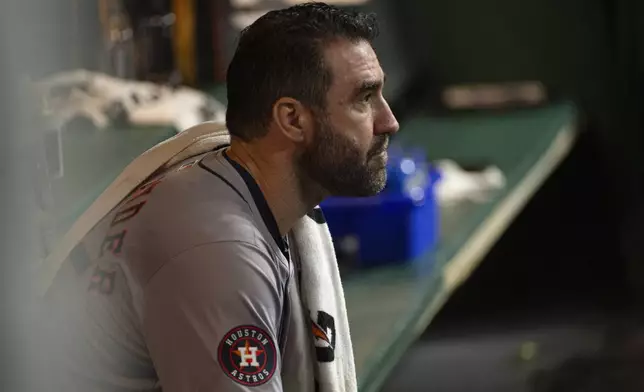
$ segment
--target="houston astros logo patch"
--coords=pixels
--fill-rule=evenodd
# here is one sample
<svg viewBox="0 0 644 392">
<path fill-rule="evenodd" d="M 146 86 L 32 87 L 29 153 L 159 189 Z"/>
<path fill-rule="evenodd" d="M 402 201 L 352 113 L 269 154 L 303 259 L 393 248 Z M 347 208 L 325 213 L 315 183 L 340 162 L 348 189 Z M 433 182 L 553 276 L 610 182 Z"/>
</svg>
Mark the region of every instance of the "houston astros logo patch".
<svg viewBox="0 0 644 392">
<path fill-rule="evenodd" d="M 246 325 L 234 328 L 224 335 L 218 349 L 218 359 L 223 369 L 230 378 L 243 385 L 250 386 L 262 385 L 271 379 L 276 369 L 277 363 L 277 351 L 273 340 L 267 332 L 255 326 Z"/>
</svg>

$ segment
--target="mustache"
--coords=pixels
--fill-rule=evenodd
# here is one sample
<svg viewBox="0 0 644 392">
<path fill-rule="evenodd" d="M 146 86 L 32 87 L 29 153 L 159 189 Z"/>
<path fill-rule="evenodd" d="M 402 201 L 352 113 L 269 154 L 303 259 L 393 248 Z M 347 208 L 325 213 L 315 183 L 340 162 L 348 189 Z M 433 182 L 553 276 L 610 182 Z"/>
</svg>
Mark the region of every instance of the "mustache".
<svg viewBox="0 0 644 392">
<path fill-rule="evenodd" d="M 369 158 L 380 154 L 386 150 L 388 146 L 389 142 L 390 135 L 386 134 L 382 134 L 375 137 L 375 139 L 372 146 L 367 154 Z"/>
</svg>

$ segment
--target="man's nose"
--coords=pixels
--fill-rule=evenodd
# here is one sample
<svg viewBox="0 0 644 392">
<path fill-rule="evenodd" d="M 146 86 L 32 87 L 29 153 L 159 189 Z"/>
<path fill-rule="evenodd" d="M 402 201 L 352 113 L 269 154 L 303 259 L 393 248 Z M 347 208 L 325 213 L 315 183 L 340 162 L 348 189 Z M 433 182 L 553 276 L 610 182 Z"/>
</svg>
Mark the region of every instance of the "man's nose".
<svg viewBox="0 0 644 392">
<path fill-rule="evenodd" d="M 399 124 L 395 116 L 391 110 L 386 100 L 383 99 L 383 104 L 381 109 L 376 117 L 376 121 L 374 125 L 374 134 L 388 134 L 392 135 L 399 131 Z"/>
</svg>

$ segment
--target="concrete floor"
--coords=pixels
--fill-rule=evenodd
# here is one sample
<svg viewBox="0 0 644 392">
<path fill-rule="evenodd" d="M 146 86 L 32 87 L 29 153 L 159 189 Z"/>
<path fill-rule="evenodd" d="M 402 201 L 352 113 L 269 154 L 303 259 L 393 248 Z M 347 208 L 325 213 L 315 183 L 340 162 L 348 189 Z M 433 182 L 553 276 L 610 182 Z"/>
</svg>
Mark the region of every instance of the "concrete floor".
<svg viewBox="0 0 644 392">
<path fill-rule="evenodd" d="M 602 345 L 606 330 L 606 323 L 596 316 L 587 315 L 548 320 L 548 316 L 530 320 L 489 322 L 451 327 L 447 330 L 429 332 L 410 348 L 391 376 L 381 392 L 425 392 L 517 392 L 530 391 L 530 382 L 540 370 L 550 368 L 573 356 L 598 351 Z"/>
</svg>

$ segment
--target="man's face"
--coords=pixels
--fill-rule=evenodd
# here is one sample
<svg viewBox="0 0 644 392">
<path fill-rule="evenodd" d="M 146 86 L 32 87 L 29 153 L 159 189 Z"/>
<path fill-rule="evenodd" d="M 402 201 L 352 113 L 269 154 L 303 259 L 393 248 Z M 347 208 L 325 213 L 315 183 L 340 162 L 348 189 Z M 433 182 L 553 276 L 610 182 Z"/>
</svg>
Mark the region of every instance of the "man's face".
<svg viewBox="0 0 644 392">
<path fill-rule="evenodd" d="M 325 113 L 317 113 L 316 124 L 313 136 L 299 160 L 300 168 L 309 179 L 315 182 L 331 195 L 338 196 L 369 196 L 377 194 L 385 187 L 386 181 L 387 146 L 389 139 L 398 129 L 398 124 L 382 94 L 384 75 L 374 51 L 367 41 L 352 42 L 347 40 L 339 40 L 327 46 L 324 53 L 326 64 L 332 75 L 332 84 L 327 92 Z"/>
</svg>

